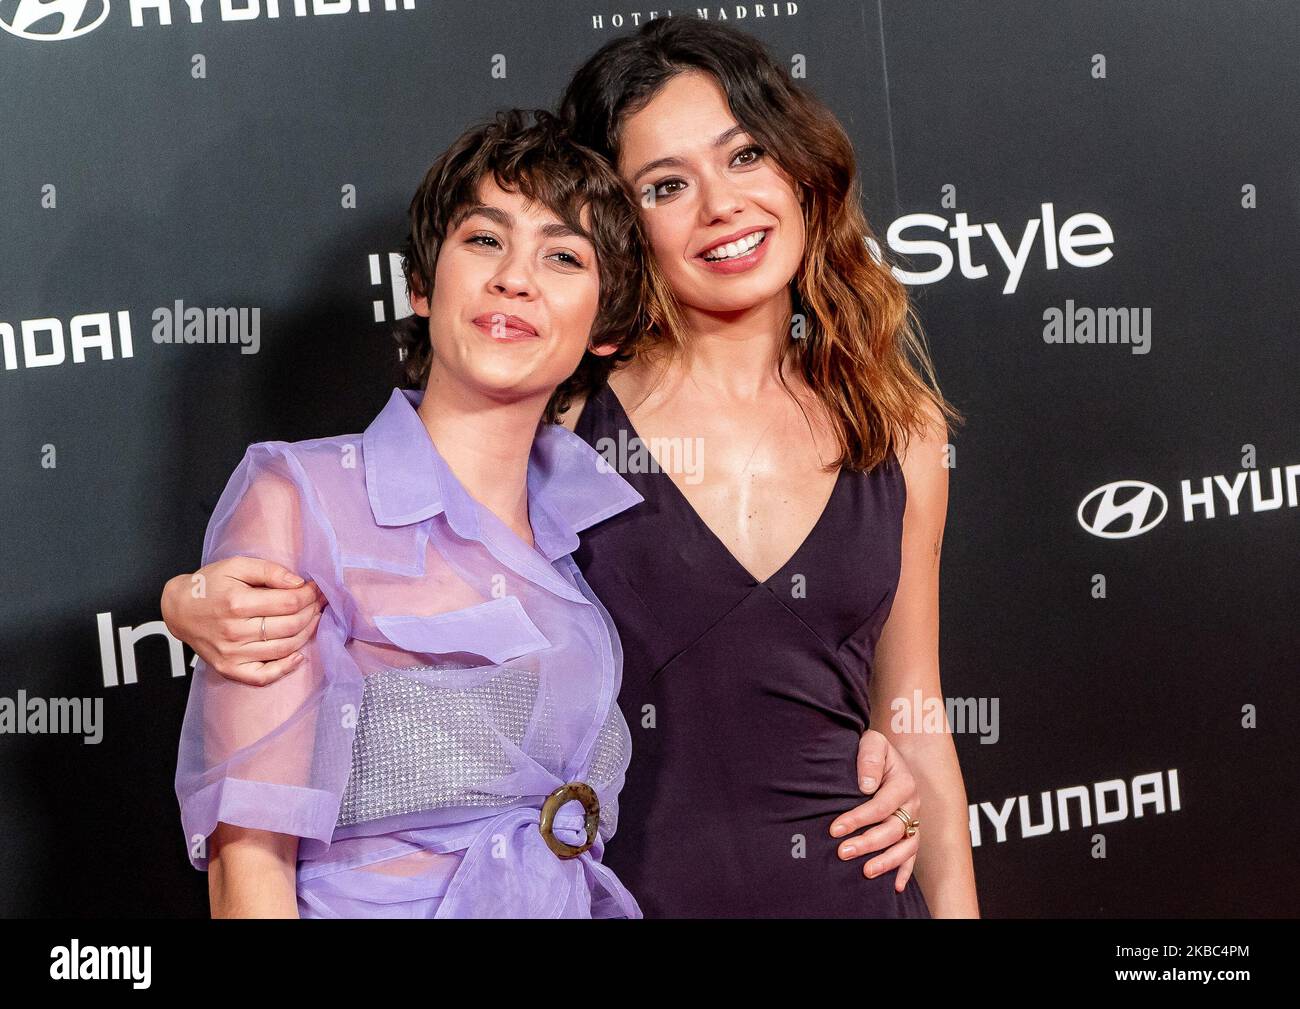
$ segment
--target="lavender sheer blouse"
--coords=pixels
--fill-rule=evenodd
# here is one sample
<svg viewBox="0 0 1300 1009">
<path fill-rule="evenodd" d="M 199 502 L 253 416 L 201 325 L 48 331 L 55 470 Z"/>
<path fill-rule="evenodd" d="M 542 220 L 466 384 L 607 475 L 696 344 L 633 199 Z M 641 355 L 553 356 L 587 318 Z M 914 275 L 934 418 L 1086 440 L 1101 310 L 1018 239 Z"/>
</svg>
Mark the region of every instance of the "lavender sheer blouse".
<svg viewBox="0 0 1300 1009">
<path fill-rule="evenodd" d="M 469 495 L 440 456 L 416 410 L 423 393 L 397 389 L 363 435 L 250 445 L 220 498 L 205 535 L 203 564 L 240 554 L 271 559 L 316 582 L 329 601 L 300 666 L 274 684 L 258 688 L 228 680 L 197 661 L 181 733 L 175 786 L 192 865 L 207 870 L 207 841 L 218 821 L 298 836 L 297 897 L 301 917 L 642 917 L 636 901 L 600 858 L 616 827 L 617 802 L 631 751 L 628 727 L 617 704 L 623 656 L 614 625 L 571 559 L 580 531 L 644 499 L 582 439 L 559 426 L 540 425 L 527 470 L 533 549 Z M 599 824 L 593 846 L 576 858 L 561 858 L 549 847 L 538 823 L 545 798 L 573 780 L 588 783 L 599 799 Z M 587 841 L 581 806 L 570 801 L 555 816 L 553 837 L 575 847 Z"/>
</svg>

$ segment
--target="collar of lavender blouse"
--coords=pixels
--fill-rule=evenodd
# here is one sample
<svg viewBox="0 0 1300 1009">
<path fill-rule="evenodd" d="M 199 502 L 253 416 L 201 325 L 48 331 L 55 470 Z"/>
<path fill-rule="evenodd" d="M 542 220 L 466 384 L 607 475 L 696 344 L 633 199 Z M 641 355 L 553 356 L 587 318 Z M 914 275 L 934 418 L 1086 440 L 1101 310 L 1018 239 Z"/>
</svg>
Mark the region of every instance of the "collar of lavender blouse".
<svg viewBox="0 0 1300 1009">
<path fill-rule="evenodd" d="M 424 391 L 395 388 L 385 406 L 363 433 L 362 444 L 368 498 L 376 522 L 383 526 L 409 525 L 444 512 L 451 529 L 461 538 L 483 540 L 485 522 L 499 531 L 507 528 L 468 493 L 439 453 L 416 410 L 423 398 Z M 538 429 L 528 461 L 529 513 L 537 551 L 551 562 L 577 548 L 577 533 L 645 499 L 582 438 L 559 425 L 541 423 Z"/>
</svg>

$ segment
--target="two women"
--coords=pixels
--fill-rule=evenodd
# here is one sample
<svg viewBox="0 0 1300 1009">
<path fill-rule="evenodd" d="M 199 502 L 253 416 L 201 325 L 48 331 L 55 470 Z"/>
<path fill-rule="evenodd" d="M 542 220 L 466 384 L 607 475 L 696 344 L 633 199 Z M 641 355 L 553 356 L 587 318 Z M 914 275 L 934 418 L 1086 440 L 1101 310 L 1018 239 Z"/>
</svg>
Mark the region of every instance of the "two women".
<svg viewBox="0 0 1300 1009">
<path fill-rule="evenodd" d="M 942 697 L 937 662 L 938 557 L 946 506 L 945 415 L 956 418 L 937 390 L 903 287 L 864 245 L 871 234 L 858 206 L 852 148 L 830 112 L 794 85 L 757 42 L 736 30 L 689 18 L 668 18 L 608 44 L 577 73 L 564 98 L 561 112 L 579 139 L 607 158 L 636 199 L 651 254 L 647 276 L 668 286 L 671 298 L 651 299 L 634 358 L 607 378 L 574 385 L 563 423 L 615 462 L 644 501 L 589 527 L 574 559 L 613 617 L 627 658 L 619 703 L 631 732 L 633 757 L 620 802 L 624 830 L 604 858 L 649 915 L 965 916 L 977 914 L 963 784 L 950 735 L 894 732 L 889 720 L 894 699 Z M 248 625 L 217 625 L 234 593 L 188 600 L 183 581 L 170 587 L 164 609 L 174 633 L 243 661 L 282 663 L 311 632 L 312 604 L 293 614 L 255 605 L 249 615 L 268 615 L 274 647 L 249 642 Z M 859 736 L 872 725 L 890 738 L 889 776 L 871 801 L 854 809 Z M 654 453 L 651 473 L 620 466 L 617 446 L 702 446 L 704 468 L 683 474 Z M 927 842 L 918 852 L 917 815 L 924 806 Z M 283 676 L 282 665 L 252 672 L 251 680 Z M 853 860 L 872 851 L 864 881 Z M 916 859 L 925 896 L 909 871 Z"/>
</svg>

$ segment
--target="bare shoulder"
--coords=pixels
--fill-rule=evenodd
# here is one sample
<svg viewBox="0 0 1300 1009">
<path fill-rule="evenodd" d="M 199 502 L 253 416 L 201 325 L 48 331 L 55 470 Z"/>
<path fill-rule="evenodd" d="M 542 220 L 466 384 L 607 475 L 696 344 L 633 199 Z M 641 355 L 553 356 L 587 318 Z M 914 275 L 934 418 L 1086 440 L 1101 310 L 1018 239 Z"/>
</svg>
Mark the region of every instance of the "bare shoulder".
<svg viewBox="0 0 1300 1009">
<path fill-rule="evenodd" d="M 946 421 L 938 406 L 931 400 L 925 399 L 921 408 L 924 418 L 924 425 L 912 430 L 903 444 L 899 445 L 896 454 L 905 471 L 910 466 L 915 467 L 925 464 L 933 465 L 945 461 L 948 442 L 948 430 Z"/>
<path fill-rule="evenodd" d="M 924 424 L 910 432 L 905 444 L 899 446 L 897 454 L 907 488 L 907 510 L 928 525 L 935 524 L 941 530 L 946 512 L 950 463 L 948 432 L 946 420 L 936 404 L 927 399 L 923 404 Z"/>
</svg>

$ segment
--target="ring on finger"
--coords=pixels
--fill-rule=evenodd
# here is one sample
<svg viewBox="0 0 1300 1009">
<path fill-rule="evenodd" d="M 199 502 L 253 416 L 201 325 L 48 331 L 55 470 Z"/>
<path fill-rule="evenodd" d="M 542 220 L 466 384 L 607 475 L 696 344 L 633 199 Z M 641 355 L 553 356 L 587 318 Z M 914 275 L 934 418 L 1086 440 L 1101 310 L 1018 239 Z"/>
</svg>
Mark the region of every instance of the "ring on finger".
<svg viewBox="0 0 1300 1009">
<path fill-rule="evenodd" d="M 903 807 L 899 807 L 892 815 L 899 817 L 904 826 L 904 835 L 909 838 L 915 836 L 920 826 L 920 821 L 913 818 L 909 812 Z"/>
<path fill-rule="evenodd" d="M 266 632 L 266 618 L 264 615 L 261 619 L 260 634 L 261 639 L 263 642 L 267 641 Z"/>
</svg>

